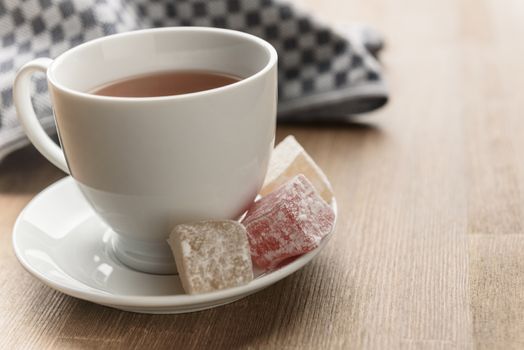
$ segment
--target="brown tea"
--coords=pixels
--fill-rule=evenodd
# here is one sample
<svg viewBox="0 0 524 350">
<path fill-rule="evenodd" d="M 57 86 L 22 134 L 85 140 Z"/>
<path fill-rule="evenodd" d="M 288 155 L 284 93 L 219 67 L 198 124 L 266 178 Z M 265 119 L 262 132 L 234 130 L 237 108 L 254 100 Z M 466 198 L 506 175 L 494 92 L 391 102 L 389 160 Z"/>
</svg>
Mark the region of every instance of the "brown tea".
<svg viewBox="0 0 524 350">
<path fill-rule="evenodd" d="M 226 74 L 214 72 L 194 70 L 179 70 L 154 73 L 131 77 L 109 83 L 95 89 L 90 92 L 96 95 L 118 97 L 149 97 L 177 95 L 197 92 L 216 88 L 228 85 L 241 80 L 241 78 Z"/>
</svg>

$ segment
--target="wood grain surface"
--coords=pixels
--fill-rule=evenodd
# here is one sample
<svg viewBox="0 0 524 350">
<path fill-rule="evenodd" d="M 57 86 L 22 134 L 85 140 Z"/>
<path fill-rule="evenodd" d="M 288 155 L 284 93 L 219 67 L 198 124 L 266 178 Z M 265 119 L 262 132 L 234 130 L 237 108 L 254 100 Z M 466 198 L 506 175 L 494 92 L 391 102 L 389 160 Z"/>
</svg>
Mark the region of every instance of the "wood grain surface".
<svg viewBox="0 0 524 350">
<path fill-rule="evenodd" d="M 335 189 L 341 214 L 335 236 L 323 253 L 305 268 L 266 290 L 229 305 L 193 314 L 156 316 L 127 313 L 71 298 L 48 288 L 25 272 L 15 259 L 11 246 L 12 227 L 19 211 L 38 192 L 63 175 L 30 147 L 16 153 L 0 164 L 0 349 L 120 348 L 152 349 L 157 348 L 197 349 L 266 348 L 289 349 L 524 349 L 524 35 L 524 2 L 520 0 L 302 0 L 303 4 L 331 22 L 361 21 L 371 24 L 386 34 L 387 48 L 382 56 L 391 92 L 391 102 L 384 108 L 347 125 L 279 125 L 278 139 L 293 133 L 327 173 Z"/>
</svg>

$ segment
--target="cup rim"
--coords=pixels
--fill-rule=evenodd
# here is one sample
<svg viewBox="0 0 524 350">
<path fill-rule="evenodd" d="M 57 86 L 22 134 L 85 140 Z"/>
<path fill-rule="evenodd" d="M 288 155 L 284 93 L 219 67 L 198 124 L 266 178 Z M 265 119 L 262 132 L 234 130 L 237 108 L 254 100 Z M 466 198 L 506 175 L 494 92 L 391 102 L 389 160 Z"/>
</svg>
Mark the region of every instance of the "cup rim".
<svg viewBox="0 0 524 350">
<path fill-rule="evenodd" d="M 48 81 L 54 88 L 77 97 L 101 101 L 141 102 L 139 103 L 195 98 L 230 90 L 247 84 L 265 74 L 274 67 L 278 60 L 278 56 L 275 48 L 267 41 L 254 35 L 236 30 L 220 28 L 191 26 L 192 27 L 174 27 L 152 28 L 131 31 L 109 35 L 88 41 L 66 51 L 53 60 L 46 74 Z M 70 54 L 78 49 L 94 45 L 100 42 L 113 38 L 139 35 L 145 32 L 197 32 L 220 33 L 251 41 L 262 47 L 268 52 L 269 56 L 268 62 L 257 72 L 231 84 L 211 89 L 195 92 L 176 95 L 145 97 L 131 97 L 107 96 L 97 95 L 67 87 L 55 79 L 53 72 L 56 66 L 68 58 Z"/>
</svg>

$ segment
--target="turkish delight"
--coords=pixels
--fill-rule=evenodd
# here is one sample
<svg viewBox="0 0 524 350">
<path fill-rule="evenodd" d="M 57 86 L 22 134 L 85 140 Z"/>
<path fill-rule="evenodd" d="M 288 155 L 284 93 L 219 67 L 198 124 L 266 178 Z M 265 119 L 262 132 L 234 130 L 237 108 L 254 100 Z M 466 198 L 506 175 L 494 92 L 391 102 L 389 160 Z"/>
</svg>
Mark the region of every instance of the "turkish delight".
<svg viewBox="0 0 524 350">
<path fill-rule="evenodd" d="M 273 269 L 286 259 L 306 253 L 318 247 L 322 238 L 332 230 L 335 218 L 334 210 L 320 197 L 311 183 L 304 175 L 300 174 L 287 182 L 274 191 L 254 203 L 247 213 L 242 222 L 246 228 L 251 252 L 251 256 L 255 264 L 265 269 Z"/>
<path fill-rule="evenodd" d="M 239 222 L 228 220 L 221 221 L 204 221 L 187 224 L 182 224 L 175 226 L 168 240 L 174 255 L 180 279 L 184 289 L 188 294 L 203 293 L 242 285 L 251 281 L 253 277 L 252 263 L 245 229 Z"/>
<path fill-rule="evenodd" d="M 282 184 L 299 174 L 302 174 L 309 179 L 320 195 L 327 203 L 331 202 L 333 196 L 333 192 L 330 184 L 326 176 L 314 161 L 292 135 L 290 135 L 277 145 L 273 151 L 264 184 L 260 193 L 263 196 L 272 192 Z"/>
</svg>

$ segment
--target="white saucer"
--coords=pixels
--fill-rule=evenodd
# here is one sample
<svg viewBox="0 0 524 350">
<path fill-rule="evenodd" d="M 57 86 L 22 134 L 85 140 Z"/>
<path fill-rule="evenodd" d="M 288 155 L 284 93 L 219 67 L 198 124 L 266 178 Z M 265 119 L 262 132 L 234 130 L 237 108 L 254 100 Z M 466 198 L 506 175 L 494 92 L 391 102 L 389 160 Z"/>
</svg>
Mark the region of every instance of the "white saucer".
<svg viewBox="0 0 524 350">
<path fill-rule="evenodd" d="M 16 256 L 25 269 L 47 285 L 68 295 L 122 310 L 145 313 L 181 313 L 202 310 L 229 303 L 256 292 L 275 283 L 301 268 L 314 258 L 325 246 L 333 231 L 323 239 L 319 247 L 277 270 L 259 276 L 247 285 L 210 293 L 195 295 L 185 295 L 177 275 L 158 275 L 142 273 L 129 268 L 118 261 L 106 243 L 112 231 L 99 219 L 80 193 L 71 177 L 67 177 L 51 185 L 35 197 L 20 214 L 15 224 L 13 234 L 13 245 Z M 336 213 L 336 203 L 334 199 L 332 205 Z"/>
</svg>

